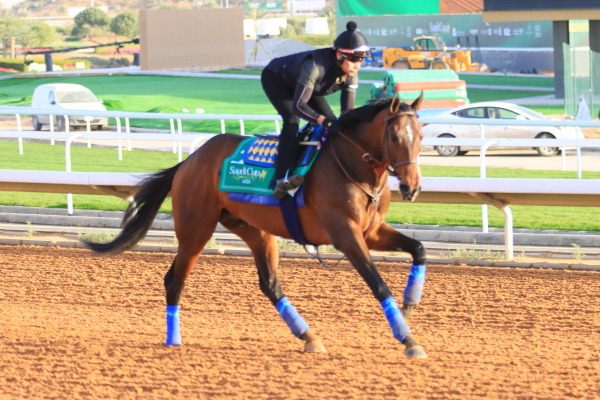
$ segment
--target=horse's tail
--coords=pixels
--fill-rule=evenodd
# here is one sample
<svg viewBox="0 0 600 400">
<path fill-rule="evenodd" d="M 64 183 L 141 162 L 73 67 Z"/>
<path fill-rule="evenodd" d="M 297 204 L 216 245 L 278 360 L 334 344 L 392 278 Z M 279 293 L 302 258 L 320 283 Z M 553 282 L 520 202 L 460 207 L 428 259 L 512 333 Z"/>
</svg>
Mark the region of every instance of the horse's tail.
<svg viewBox="0 0 600 400">
<path fill-rule="evenodd" d="M 174 177 L 181 164 L 180 163 L 172 167 L 161 171 L 150 176 L 145 179 L 137 186 L 133 201 L 129 203 L 121 224 L 122 229 L 116 238 L 107 243 L 99 243 L 81 240 L 87 247 L 96 252 L 110 254 L 114 254 L 123 252 L 132 248 L 145 237 L 153 222 L 154 218 L 157 214 L 160 207 L 170 192 Z"/>
</svg>

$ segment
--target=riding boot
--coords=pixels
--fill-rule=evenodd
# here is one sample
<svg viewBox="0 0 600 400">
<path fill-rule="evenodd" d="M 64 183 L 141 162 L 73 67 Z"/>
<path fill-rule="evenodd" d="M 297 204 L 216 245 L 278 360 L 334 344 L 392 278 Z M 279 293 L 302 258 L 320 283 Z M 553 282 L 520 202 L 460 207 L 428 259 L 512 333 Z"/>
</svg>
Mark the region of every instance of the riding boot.
<svg viewBox="0 0 600 400">
<path fill-rule="evenodd" d="M 297 124 L 284 124 L 284 127 L 280 135 L 277 156 L 275 163 L 275 173 L 270 183 L 269 187 L 273 188 L 277 185 L 279 185 L 277 192 L 283 192 L 281 197 L 287 193 L 287 191 L 299 186 L 303 183 L 303 177 L 300 175 L 289 176 L 295 165 L 297 154 L 300 146 L 296 136 L 299 128 Z"/>
</svg>

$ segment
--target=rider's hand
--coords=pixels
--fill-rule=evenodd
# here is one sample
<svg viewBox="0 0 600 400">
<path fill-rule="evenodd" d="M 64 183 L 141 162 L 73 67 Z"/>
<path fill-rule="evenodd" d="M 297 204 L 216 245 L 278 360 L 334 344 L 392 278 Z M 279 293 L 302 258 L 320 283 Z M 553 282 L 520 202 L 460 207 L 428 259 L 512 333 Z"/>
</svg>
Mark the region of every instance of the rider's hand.
<svg viewBox="0 0 600 400">
<path fill-rule="evenodd" d="M 326 130 L 330 133 L 341 132 L 342 128 L 340 121 L 336 119 L 325 118 L 322 125 L 323 125 Z"/>
</svg>

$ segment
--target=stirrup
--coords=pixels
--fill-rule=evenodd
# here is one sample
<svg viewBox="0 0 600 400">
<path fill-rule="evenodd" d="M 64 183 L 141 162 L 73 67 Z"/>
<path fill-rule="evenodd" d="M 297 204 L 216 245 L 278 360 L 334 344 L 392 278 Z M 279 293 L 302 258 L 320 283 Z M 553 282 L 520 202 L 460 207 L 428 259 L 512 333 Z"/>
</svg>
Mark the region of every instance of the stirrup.
<svg viewBox="0 0 600 400">
<path fill-rule="evenodd" d="M 297 188 L 302 185 L 304 181 L 304 177 L 301 175 L 295 175 L 287 178 L 280 179 L 277 183 L 274 190 L 273 195 L 275 198 L 280 199 L 286 196 L 290 190 L 293 190 Z"/>
</svg>

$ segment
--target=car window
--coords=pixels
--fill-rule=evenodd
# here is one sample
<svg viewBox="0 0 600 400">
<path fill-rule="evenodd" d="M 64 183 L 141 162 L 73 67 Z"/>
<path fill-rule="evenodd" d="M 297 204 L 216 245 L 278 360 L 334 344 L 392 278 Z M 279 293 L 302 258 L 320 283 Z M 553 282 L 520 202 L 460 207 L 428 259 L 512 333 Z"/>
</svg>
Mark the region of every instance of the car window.
<svg viewBox="0 0 600 400">
<path fill-rule="evenodd" d="M 520 112 L 526 116 L 529 116 L 530 119 L 545 119 L 544 115 L 530 109 L 523 107 L 519 107 Z"/>
<path fill-rule="evenodd" d="M 60 103 L 67 103 L 88 102 L 94 102 L 98 100 L 95 97 L 91 92 L 85 91 L 69 91 L 67 92 L 59 92 L 57 93 Z"/>
<path fill-rule="evenodd" d="M 516 119 L 519 114 L 509 110 L 501 108 L 489 108 L 488 111 L 490 115 L 489 118 L 508 119 Z"/>
<path fill-rule="evenodd" d="M 455 112 L 454 115 L 455 115 L 462 118 L 485 118 L 484 109 L 485 108 L 477 107 L 479 108 L 475 108 L 460 110 Z"/>
</svg>

